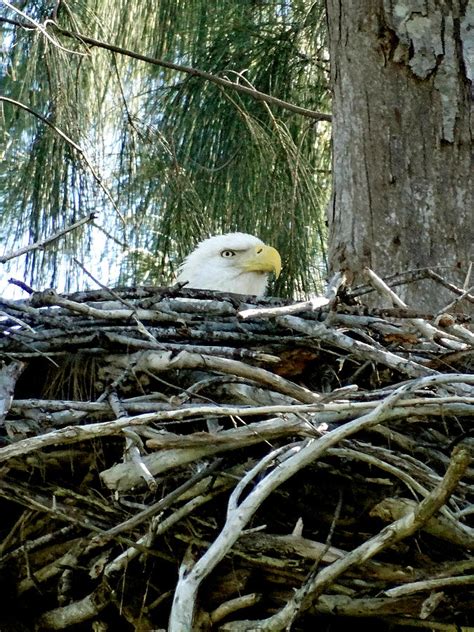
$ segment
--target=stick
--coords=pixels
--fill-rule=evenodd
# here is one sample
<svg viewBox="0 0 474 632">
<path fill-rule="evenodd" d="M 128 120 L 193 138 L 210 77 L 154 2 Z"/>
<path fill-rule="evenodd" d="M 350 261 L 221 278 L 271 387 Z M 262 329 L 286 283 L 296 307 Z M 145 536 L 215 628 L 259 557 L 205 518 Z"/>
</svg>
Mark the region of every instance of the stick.
<svg viewBox="0 0 474 632">
<path fill-rule="evenodd" d="M 308 301 L 301 302 L 286 306 L 265 308 L 258 308 L 246 309 L 238 312 L 238 316 L 243 319 L 258 317 L 268 318 L 308 311 L 312 311 L 323 308 L 330 303 L 330 299 L 323 297 L 316 297 Z"/>
<path fill-rule="evenodd" d="M 392 597 L 398 597 L 412 594 L 416 592 L 438 590 L 446 587 L 467 585 L 474 584 L 474 575 L 463 575 L 459 576 L 435 579 L 414 582 L 390 589 L 385 591 L 385 595 Z"/>
<path fill-rule="evenodd" d="M 220 372 L 246 378 L 264 385 L 304 403 L 318 403 L 321 399 L 320 395 L 281 377 L 269 371 L 235 360 L 182 351 L 175 356 L 170 352 L 145 352 L 137 365 L 137 369 L 146 368 L 151 371 L 156 371 L 160 372 L 175 369 L 202 369 Z M 125 360 L 129 362 L 129 358 Z"/>
<path fill-rule="evenodd" d="M 173 422 L 206 416 L 249 416 L 284 413 L 318 412 L 317 420 L 326 423 L 330 421 L 345 421 L 361 413 L 365 414 L 368 410 L 376 408 L 378 404 L 373 402 L 355 403 L 348 402 L 342 406 L 331 403 L 324 405 L 260 406 L 249 407 L 243 406 L 200 406 L 142 414 L 112 421 L 87 424 L 80 426 L 70 426 L 16 442 L 0 449 L 0 463 L 55 445 L 68 445 L 87 440 L 120 434 L 126 426 L 146 426 L 151 423 Z M 419 399 L 417 405 L 397 406 L 386 412 L 385 419 L 389 420 L 404 417 L 408 415 L 472 414 L 473 403 L 464 397 L 457 403 L 447 403 L 441 400 L 438 405 L 435 398 Z M 446 382 L 459 380 L 468 383 L 474 383 L 474 376 L 452 374 L 438 377 L 448 378 Z M 152 472 L 149 460 L 154 456 L 150 455 L 144 459 Z M 123 464 L 111 468 L 119 470 L 124 467 Z"/>
<path fill-rule="evenodd" d="M 446 334 L 430 324 L 419 318 L 410 319 L 411 323 L 417 328 L 419 332 L 429 340 L 433 340 L 436 338 L 442 341 L 445 346 L 452 349 L 461 350 L 466 348 L 465 344 L 456 340 L 448 340 Z M 406 308 L 407 306 L 389 286 L 369 268 L 364 268 L 365 275 L 373 286 L 380 294 L 389 298 L 397 307 Z"/>
<path fill-rule="evenodd" d="M 465 290 L 460 288 L 449 282 L 432 270 L 428 269 L 427 272 L 427 277 L 431 278 L 439 283 L 448 289 L 450 289 L 453 293 L 457 294 L 472 303 L 474 303 L 474 295 L 469 293 L 464 296 Z"/>
<path fill-rule="evenodd" d="M 82 218 L 69 226 L 62 229 L 43 239 L 21 248 L 11 253 L 1 256 L 0 257 L 0 263 L 4 263 L 12 259 L 34 250 L 40 249 L 62 237 L 68 233 L 91 221 L 96 218 L 95 212 L 90 214 Z M 1 100 L 4 97 L 0 97 Z"/>
<path fill-rule="evenodd" d="M 51 128 L 77 151 L 88 167 L 97 183 L 111 203 L 114 209 L 117 213 L 124 224 L 125 224 L 125 220 L 113 199 L 111 194 L 103 183 L 85 152 L 82 148 L 73 141 L 61 130 L 45 117 L 26 105 L 13 99 L 0 95 L 0 101 L 8 102 L 23 109 L 33 115 Z"/>
<path fill-rule="evenodd" d="M 342 333 L 328 327 L 323 323 L 313 322 L 309 322 L 297 317 L 291 316 L 282 316 L 277 319 L 278 323 L 290 329 L 304 333 L 314 338 L 318 338 L 339 348 L 341 348 L 351 353 L 356 353 L 360 358 L 367 359 L 373 362 L 379 363 L 401 372 L 413 378 L 422 376 L 438 374 L 437 372 L 420 364 L 402 357 L 392 352 L 386 350 L 382 348 L 378 348 L 352 338 Z"/>
<path fill-rule="evenodd" d="M 195 68 L 154 58 L 149 56 L 140 54 L 112 44 L 98 40 L 76 32 L 66 30 L 54 25 L 58 32 L 67 37 L 73 38 L 82 43 L 101 48 L 151 64 L 202 78 L 215 84 L 252 96 L 254 99 L 280 107 L 315 120 L 331 121 L 332 118 L 330 114 L 318 112 L 305 108 L 293 104 L 246 86 Z"/>
<path fill-rule="evenodd" d="M 379 533 L 363 543 L 342 559 L 335 562 L 322 570 L 296 591 L 293 597 L 278 613 L 267 619 L 258 621 L 239 621 L 232 625 L 228 625 L 226 629 L 233 632 L 240 632 L 254 628 L 264 632 L 278 632 L 285 629 L 301 609 L 307 609 L 324 589 L 331 585 L 339 576 L 353 566 L 362 564 L 389 546 L 406 538 L 414 533 L 435 513 L 444 505 L 458 484 L 470 462 L 470 456 L 466 449 L 461 448 L 454 451 L 448 468 L 442 480 L 419 505 L 405 516 L 386 527 Z"/>
<path fill-rule="evenodd" d="M 123 432 L 125 437 L 124 461 L 129 460 L 136 469 L 140 476 L 145 482 L 148 488 L 152 492 L 156 492 L 158 484 L 155 479 L 144 462 L 140 450 L 140 445 L 144 446 L 139 436 L 132 430 L 124 428 Z M 111 407 L 117 418 L 126 418 L 127 414 L 115 390 L 108 394 L 108 400 Z"/>
<path fill-rule="evenodd" d="M 286 446 L 273 451 L 262 459 L 238 484 L 229 500 L 226 522 L 221 532 L 203 556 L 189 569 L 182 566 L 171 611 L 168 632 L 179 632 L 193 629 L 193 618 L 198 589 L 201 583 L 224 557 L 239 537 L 245 526 L 263 502 L 275 489 L 301 469 L 322 456 L 330 447 L 357 432 L 374 426 L 384 421 L 385 413 L 408 391 L 428 382 L 433 382 L 434 378 L 426 378 L 405 384 L 387 397 L 370 413 L 323 436 L 316 441 L 310 440 L 304 444 Z M 466 450 L 460 449 L 455 455 L 445 477 L 436 490 L 427 496 L 419 506 L 418 524 L 414 527 L 415 520 L 401 519 L 399 528 L 393 532 L 387 528 L 375 538 L 384 544 L 377 550 L 372 538 L 342 560 L 331 565 L 329 575 L 327 567 L 317 575 L 323 577 L 322 586 L 326 586 L 351 565 L 365 561 L 390 544 L 398 540 L 393 534 L 405 537 L 414 531 L 440 507 L 457 484 L 471 460 Z M 302 597 L 300 588 L 293 600 L 274 617 L 266 621 L 253 622 L 251 626 L 235 628 L 239 630 L 247 630 L 251 628 L 267 630 L 271 632 L 285 628 L 299 609 Z M 270 464 L 276 466 L 258 482 L 239 505 L 239 497 L 262 471 L 268 471 Z M 303 586 L 305 594 L 315 592 L 316 588 Z M 286 457 L 282 464 L 281 457 Z"/>
</svg>

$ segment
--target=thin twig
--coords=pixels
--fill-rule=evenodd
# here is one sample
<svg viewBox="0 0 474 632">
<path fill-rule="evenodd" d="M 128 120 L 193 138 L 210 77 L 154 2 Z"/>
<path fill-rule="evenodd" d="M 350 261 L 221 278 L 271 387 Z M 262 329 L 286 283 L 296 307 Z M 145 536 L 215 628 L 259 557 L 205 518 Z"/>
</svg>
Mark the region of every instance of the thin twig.
<svg viewBox="0 0 474 632">
<path fill-rule="evenodd" d="M 427 276 L 445 287 L 450 290 L 454 293 L 460 296 L 465 294 L 465 289 L 458 287 L 444 279 L 444 278 L 429 268 L 427 271 Z M 464 296 L 469 302 L 474 303 L 474 295 L 469 293 Z"/>
<path fill-rule="evenodd" d="M 107 188 L 103 183 L 102 179 L 97 172 L 83 149 L 71 139 L 60 129 L 45 117 L 25 104 L 0 94 L 0 101 L 8 102 L 28 112 L 40 120 L 52 129 L 72 147 L 76 150 L 91 172 L 94 179 L 105 194 L 123 223 L 125 224 L 125 220 L 123 216 Z M 90 216 L 89 221 L 95 218 Z"/>
<path fill-rule="evenodd" d="M 330 299 L 323 297 L 316 297 L 307 301 L 301 302 L 286 306 L 265 308 L 251 308 L 239 311 L 238 316 L 243 319 L 253 318 L 257 317 L 262 318 L 268 318 L 316 310 L 325 307 L 330 304 Z"/>
<path fill-rule="evenodd" d="M 39 23 L 27 14 L 17 7 L 13 5 L 7 0 L 2 0 L 3 4 L 13 11 L 20 15 L 23 19 L 31 24 L 30 29 L 35 30 L 39 30 L 44 36 L 47 40 L 60 50 L 64 52 L 76 55 L 84 56 L 84 54 L 64 47 L 52 37 L 47 31 L 46 26 L 48 21 L 46 21 L 44 25 Z M 13 20 L 8 22 L 13 23 Z"/>
<path fill-rule="evenodd" d="M 83 218 L 43 239 L 30 244 L 15 251 L 2 256 L 0 256 L 0 263 L 4 263 L 14 258 L 18 257 L 34 250 L 43 249 L 49 244 L 59 239 L 70 232 L 92 221 L 96 216 L 94 212 Z"/>
<path fill-rule="evenodd" d="M 461 575 L 463 576 L 441 578 L 433 579 L 410 583 L 384 591 L 386 595 L 392 597 L 398 597 L 407 595 L 422 591 L 429 591 L 442 589 L 446 587 L 468 585 L 474 584 L 474 575 Z"/>
<path fill-rule="evenodd" d="M 420 332 L 424 336 L 429 340 L 433 340 L 437 339 L 449 348 L 453 348 L 457 350 L 466 348 L 464 344 L 457 341 L 455 337 L 451 337 L 424 320 L 419 318 L 410 319 L 411 322 Z M 365 268 L 364 273 L 374 287 L 381 295 L 389 298 L 396 307 L 406 308 L 407 306 L 393 290 L 376 274 L 370 268 Z"/>
<path fill-rule="evenodd" d="M 330 114 L 319 112 L 298 106 L 294 104 L 240 84 L 217 76 L 208 72 L 184 65 L 158 59 L 145 55 L 102 41 L 90 37 L 80 33 L 63 29 L 55 25 L 56 30 L 63 35 L 67 37 L 73 38 L 87 45 L 101 48 L 148 63 L 205 79 L 215 84 L 249 95 L 255 99 L 286 109 L 293 112 L 316 120 L 331 121 L 332 118 Z"/>
</svg>

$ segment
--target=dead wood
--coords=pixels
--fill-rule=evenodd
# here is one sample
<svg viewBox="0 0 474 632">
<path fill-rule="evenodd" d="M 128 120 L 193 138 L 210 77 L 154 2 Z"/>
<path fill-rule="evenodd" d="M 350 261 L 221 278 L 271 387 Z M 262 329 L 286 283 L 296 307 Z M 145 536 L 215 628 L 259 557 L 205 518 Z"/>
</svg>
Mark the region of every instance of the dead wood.
<svg viewBox="0 0 474 632">
<path fill-rule="evenodd" d="M 474 629 L 474 469 L 471 465 L 474 410 L 473 335 L 468 309 L 473 295 L 453 286 L 455 313 L 427 314 L 401 303 L 393 288 L 412 279 L 409 273 L 384 282 L 368 269 L 368 286 L 349 291 L 341 274 L 330 282 L 326 296 L 298 303 L 179 288 L 121 288 L 60 295 L 49 289 L 21 301 L 1 300 L 0 377 L 0 501 L 4 516 L 0 546 L 0 581 L 7 603 L 0 626 L 5 631 L 25 598 L 29 605 L 21 625 L 38 630 L 78 629 L 169 630 L 313 630 L 329 618 L 333 629 L 346 629 L 350 618 L 364 619 L 377 630 L 422 627 L 444 630 Z M 391 299 L 393 308 L 367 310 L 356 298 L 371 290 Z"/>
</svg>

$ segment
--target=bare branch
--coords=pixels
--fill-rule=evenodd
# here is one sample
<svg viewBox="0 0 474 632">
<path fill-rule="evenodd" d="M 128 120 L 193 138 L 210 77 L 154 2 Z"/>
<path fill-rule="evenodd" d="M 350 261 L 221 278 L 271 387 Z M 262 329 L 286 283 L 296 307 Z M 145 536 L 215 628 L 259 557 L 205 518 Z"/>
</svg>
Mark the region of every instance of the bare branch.
<svg viewBox="0 0 474 632">
<path fill-rule="evenodd" d="M 422 581 L 410 583 L 390 589 L 384 592 L 386 595 L 392 597 L 398 597 L 412 594 L 416 592 L 438 590 L 446 587 L 468 585 L 474 584 L 474 575 L 464 575 L 456 577 L 449 577 Z"/>
<path fill-rule="evenodd" d="M 246 94 L 257 100 L 286 109 L 300 115 L 316 120 L 331 121 L 332 118 L 330 114 L 313 111 L 282 100 L 244 85 L 219 77 L 208 72 L 184 65 L 157 59 L 152 57 L 128 50 L 118 46 L 89 37 L 80 33 L 70 31 L 60 28 L 55 25 L 57 32 L 67 37 L 73 38 L 84 44 L 90 46 L 102 48 L 131 58 L 158 66 L 185 73 L 192 76 L 196 76 L 226 88 L 229 88 L 238 92 Z"/>
<path fill-rule="evenodd" d="M 471 459 L 467 450 L 461 448 L 453 452 L 450 464 L 442 480 L 437 486 L 413 511 L 386 527 L 382 531 L 359 546 L 346 556 L 320 571 L 315 577 L 296 591 L 294 597 L 275 615 L 265 620 L 255 621 L 242 621 L 227 625 L 226 630 L 234 632 L 242 632 L 249 629 L 249 624 L 264 632 L 277 632 L 284 629 L 293 618 L 296 609 L 300 610 L 300 604 L 308 608 L 324 589 L 330 585 L 343 573 L 353 566 L 363 563 L 384 549 L 414 533 L 436 512 L 443 506 L 458 484 L 469 464 Z"/>
<path fill-rule="evenodd" d="M 90 160 L 87 156 L 84 150 L 71 139 L 60 129 L 45 117 L 28 106 L 22 103 L 8 97 L 0 95 L 0 101 L 8 102 L 30 113 L 47 125 L 77 151 L 84 162 L 89 169 L 94 179 L 105 194 L 123 223 L 125 223 L 125 220 L 107 188 L 103 183 L 102 179 L 96 171 Z M 87 221 L 91 221 L 96 218 L 91 215 Z"/>
<path fill-rule="evenodd" d="M 2 256 L 0 256 L 0 263 L 4 263 L 14 258 L 18 257 L 34 250 L 41 249 L 59 239 L 70 232 L 71 232 L 96 218 L 95 213 L 91 213 L 70 225 L 54 233 L 50 236 L 21 248 L 15 251 Z"/>
<path fill-rule="evenodd" d="M 24 12 L 19 8 L 14 6 L 7 0 L 2 0 L 3 4 L 16 13 L 22 17 L 25 21 L 30 23 L 32 30 L 39 30 L 46 39 L 52 44 L 56 47 L 65 52 L 77 55 L 83 55 L 85 54 L 64 47 L 52 37 L 47 31 L 46 26 L 47 22 L 43 25 L 39 23 Z M 14 23 L 13 21 L 9 21 L 10 23 Z"/>
</svg>

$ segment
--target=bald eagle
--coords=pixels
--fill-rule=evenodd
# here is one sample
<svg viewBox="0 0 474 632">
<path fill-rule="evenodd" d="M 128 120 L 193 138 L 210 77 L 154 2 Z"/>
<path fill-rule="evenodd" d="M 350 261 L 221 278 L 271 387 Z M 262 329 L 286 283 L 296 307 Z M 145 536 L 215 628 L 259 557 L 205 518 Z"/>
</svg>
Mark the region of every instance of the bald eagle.
<svg viewBox="0 0 474 632">
<path fill-rule="evenodd" d="M 238 232 L 213 236 L 201 242 L 192 253 L 188 255 L 179 269 L 177 282 L 187 282 L 187 287 L 237 293 L 242 294 L 263 295 L 266 289 L 269 273 L 273 272 L 278 278 L 281 268 L 281 257 L 275 248 L 266 245 L 258 238 L 248 234 Z"/>
</svg>

